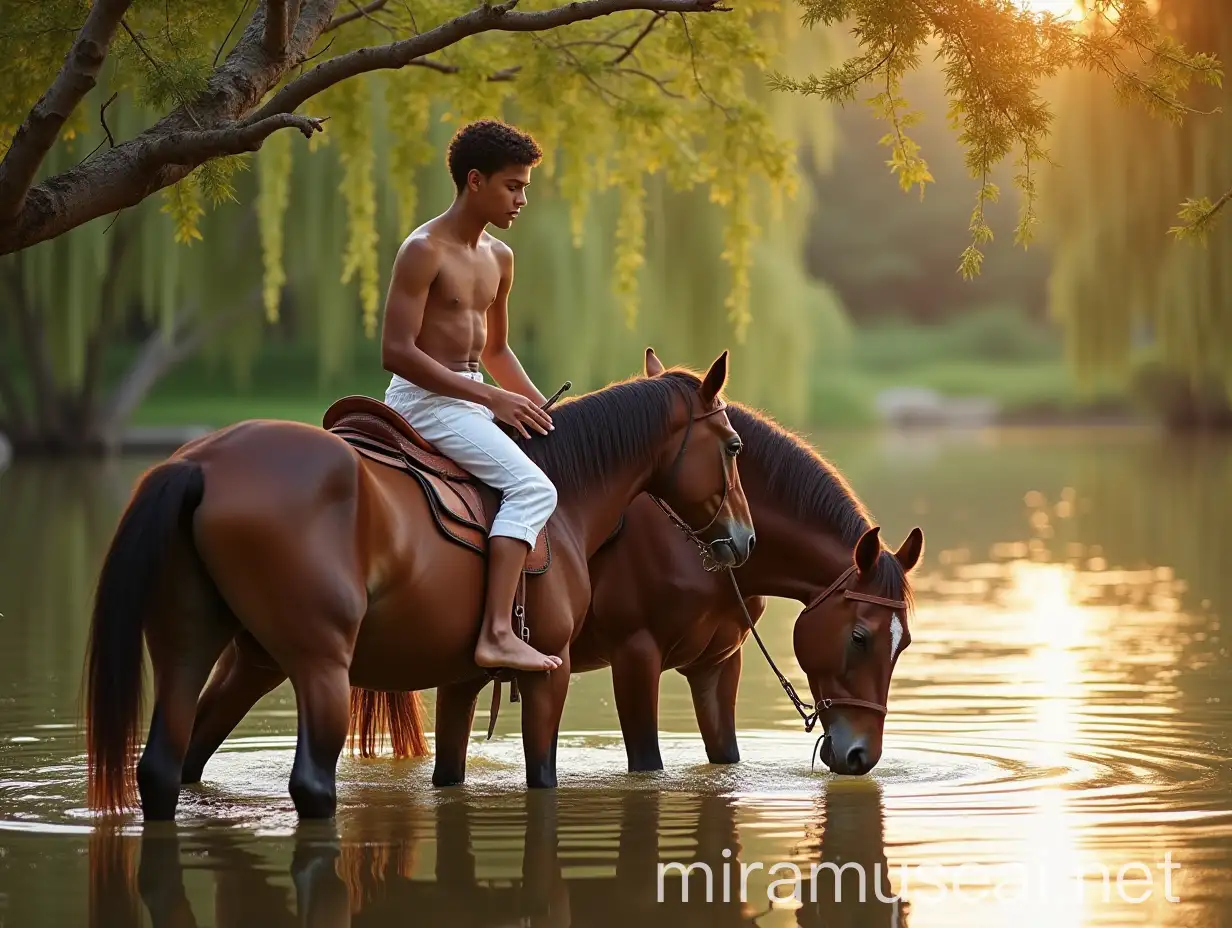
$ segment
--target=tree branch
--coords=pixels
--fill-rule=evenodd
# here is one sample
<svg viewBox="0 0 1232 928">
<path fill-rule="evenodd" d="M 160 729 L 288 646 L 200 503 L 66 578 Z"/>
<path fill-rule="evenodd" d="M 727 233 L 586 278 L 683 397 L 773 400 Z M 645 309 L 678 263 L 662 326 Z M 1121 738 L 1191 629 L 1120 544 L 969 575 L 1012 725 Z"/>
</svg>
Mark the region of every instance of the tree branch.
<svg viewBox="0 0 1232 928">
<path fill-rule="evenodd" d="M 279 113 L 260 119 L 251 119 L 222 128 L 197 132 L 190 131 L 163 138 L 149 146 L 147 157 L 152 168 L 170 165 L 198 165 L 211 158 L 257 151 L 267 137 L 282 128 L 296 128 L 308 139 L 317 131 L 323 131 L 322 124 L 325 119 L 288 113 Z"/>
<path fill-rule="evenodd" d="M 685 14 L 679 13 L 682 26 L 689 44 L 692 69 L 697 88 L 706 100 L 714 107 L 721 111 L 728 120 L 733 119 L 730 111 L 711 96 L 706 90 L 701 81 L 697 67 L 696 50 Z"/>
<path fill-rule="evenodd" d="M 1232 189 L 1229 189 L 1213 204 L 1211 209 L 1207 212 L 1206 218 L 1208 221 L 1214 218 L 1232 199 Z"/>
<path fill-rule="evenodd" d="M 662 11 L 656 11 L 645 26 L 627 47 L 623 50 L 621 54 L 609 62 L 613 65 L 619 65 L 631 55 L 633 54 L 638 44 L 646 38 L 661 19 L 665 18 L 667 14 Z"/>
<path fill-rule="evenodd" d="M 52 85 L 33 107 L 16 133 L 9 149 L 0 165 L 0 218 L 11 218 L 20 212 L 39 167 L 58 137 L 61 129 L 79 102 L 93 87 L 119 23 L 132 0 L 96 0 Z"/>
<path fill-rule="evenodd" d="M 516 0 L 506 0 L 502 4 L 481 6 L 420 35 L 384 46 L 366 47 L 331 58 L 280 89 L 255 115 L 259 119 L 278 113 L 291 112 L 312 97 L 341 81 L 371 71 L 403 68 L 413 61 L 450 46 L 467 37 L 488 31 L 537 32 L 630 10 L 649 10 L 669 12 L 707 12 L 729 10 L 714 0 L 583 0 L 547 10 L 531 12 L 512 12 Z"/>
<path fill-rule="evenodd" d="M 286 50 L 288 27 L 288 21 L 287 0 L 266 0 L 266 8 L 263 37 L 263 47 L 268 55 L 274 59 L 282 58 Z"/>
<path fill-rule="evenodd" d="M 152 130 L 126 143 L 107 150 L 32 189 L 18 221 L 0 225 L 0 254 L 6 254 L 54 237 L 93 219 L 135 205 L 156 191 L 179 181 L 198 165 L 212 158 L 257 150 L 266 137 L 281 128 L 294 127 L 307 137 L 321 129 L 323 119 L 284 113 L 255 122 L 233 123 L 220 129 L 188 130 L 172 134 L 155 134 Z"/>
<path fill-rule="evenodd" d="M 158 74 L 163 75 L 163 69 L 159 62 L 147 50 L 140 39 L 122 18 L 121 26 L 134 44 Z M 201 129 L 201 124 L 186 101 L 172 83 L 167 81 L 181 107 L 193 121 L 197 127 Z"/>
<path fill-rule="evenodd" d="M 376 0 L 362 7 L 352 1 L 353 11 L 336 17 L 325 27 L 325 32 L 331 31 L 361 18 L 368 18 L 382 26 L 386 25 L 372 18 L 371 14 L 375 13 L 387 5 L 388 0 Z"/>
<path fill-rule="evenodd" d="M 408 66 L 424 67 L 445 74 L 458 74 L 461 69 L 457 66 L 448 64 L 427 58 L 419 58 L 408 62 Z M 512 81 L 521 69 L 521 65 L 515 65 L 492 73 L 486 78 L 490 82 L 503 82 Z"/>
<path fill-rule="evenodd" d="M 251 0 L 245 0 L 245 1 L 223 40 L 216 50 L 213 62 L 213 66 L 217 66 L 218 60 L 223 50 L 237 26 L 247 11 L 247 7 Z"/>
<path fill-rule="evenodd" d="M 283 86 L 261 104 L 291 69 L 302 65 L 325 28 L 333 21 L 338 0 L 302 0 L 282 60 L 271 59 L 264 49 L 265 18 L 262 7 L 252 16 L 237 42 L 192 102 L 192 111 L 181 105 L 138 135 L 28 189 L 12 221 L 0 222 L 0 256 L 54 237 L 98 217 L 117 212 L 178 181 L 210 158 L 257 150 L 270 133 L 291 126 L 308 136 L 321 129 L 321 120 L 293 113 L 302 103 L 341 80 L 377 70 L 402 68 L 468 37 L 487 31 L 539 32 L 624 11 L 704 12 L 730 10 L 718 0 L 583 0 L 536 12 L 512 12 L 517 0 L 480 6 L 423 34 L 383 46 L 358 49 L 324 61 Z M 510 80 L 518 69 L 509 67 L 488 77 L 492 80 Z M 97 0 L 96 10 L 115 4 L 116 0 Z"/>
<path fill-rule="evenodd" d="M 637 69 L 621 67 L 614 68 L 616 73 L 627 74 L 640 77 L 656 85 L 660 91 L 666 96 L 678 99 L 683 99 L 683 95 L 669 89 L 664 81 L 644 71 Z"/>
<path fill-rule="evenodd" d="M 110 96 L 107 101 L 101 105 L 99 115 L 101 125 L 106 135 L 106 139 L 99 142 L 98 144 L 82 161 L 88 160 L 108 143 L 113 148 L 115 144 L 114 136 L 106 122 L 105 113 L 106 109 L 118 98 L 119 92 L 117 91 Z"/>
</svg>

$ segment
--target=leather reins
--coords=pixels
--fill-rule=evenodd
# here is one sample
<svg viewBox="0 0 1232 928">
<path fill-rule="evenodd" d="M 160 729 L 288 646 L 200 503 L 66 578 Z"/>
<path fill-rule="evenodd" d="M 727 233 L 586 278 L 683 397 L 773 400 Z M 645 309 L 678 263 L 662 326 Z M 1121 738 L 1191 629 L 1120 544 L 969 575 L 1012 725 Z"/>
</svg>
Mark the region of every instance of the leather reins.
<svg viewBox="0 0 1232 928">
<path fill-rule="evenodd" d="M 837 705 L 850 706 L 872 710 L 887 716 L 889 708 L 883 704 L 846 696 L 822 697 L 817 707 L 800 699 L 795 689 L 779 669 L 762 640 L 748 611 L 733 570 L 726 568 L 738 603 L 747 625 L 769 665 L 789 699 L 802 719 L 806 733 L 811 733 L 819 719 L 819 713 Z M 801 610 L 800 616 L 817 607 L 842 587 L 842 586 L 858 568 L 853 564 Z M 886 598 L 851 590 L 842 590 L 843 598 L 866 602 L 906 611 L 907 605 L 905 601 Z M 686 523 L 665 509 L 679 528 L 707 553 L 708 548 Z"/>
<path fill-rule="evenodd" d="M 731 488 L 731 472 L 725 452 L 720 448 L 720 462 L 723 479 L 723 487 L 721 497 L 709 522 L 700 529 L 695 529 L 671 509 L 669 505 L 656 494 L 647 493 L 653 501 L 686 536 L 697 545 L 702 555 L 703 567 L 707 572 L 714 572 L 724 567 L 713 557 L 713 546 L 731 538 L 718 539 L 707 544 L 700 536 L 710 529 L 723 511 Z M 675 485 L 677 476 L 694 422 L 710 417 L 724 411 L 728 405 L 720 399 L 718 406 L 691 417 L 686 427 L 682 441 L 668 474 L 666 484 L 669 488 Z"/>
<path fill-rule="evenodd" d="M 888 706 L 852 697 L 822 697 L 817 708 L 800 700 L 791 684 L 778 669 L 761 639 L 750 616 L 733 571 L 728 570 L 736 597 L 749 628 L 784 690 L 803 720 L 806 733 L 811 733 L 820 717 L 820 713 L 836 705 L 844 705 L 871 710 L 888 716 Z M 800 616 L 818 606 L 839 589 L 858 568 L 853 564 L 805 607 Z M 906 611 L 907 605 L 904 601 L 894 600 L 850 590 L 843 590 L 843 598 L 872 603 Z M 818 737 L 810 756 L 812 767 L 818 755 L 825 736 Z"/>
</svg>

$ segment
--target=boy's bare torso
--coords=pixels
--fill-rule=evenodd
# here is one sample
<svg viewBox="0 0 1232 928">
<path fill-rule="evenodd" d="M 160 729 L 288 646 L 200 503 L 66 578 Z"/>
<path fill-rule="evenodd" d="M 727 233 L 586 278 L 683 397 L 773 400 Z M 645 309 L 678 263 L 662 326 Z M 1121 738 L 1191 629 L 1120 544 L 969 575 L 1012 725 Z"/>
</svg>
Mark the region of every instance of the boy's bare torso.
<svg viewBox="0 0 1232 928">
<path fill-rule="evenodd" d="M 477 247 L 472 248 L 444 234 L 430 221 L 411 235 L 431 241 L 438 256 L 438 272 L 429 289 L 416 345 L 436 361 L 455 371 L 478 371 L 480 357 L 487 339 L 487 313 L 497 296 L 509 246 L 484 231 Z"/>
</svg>

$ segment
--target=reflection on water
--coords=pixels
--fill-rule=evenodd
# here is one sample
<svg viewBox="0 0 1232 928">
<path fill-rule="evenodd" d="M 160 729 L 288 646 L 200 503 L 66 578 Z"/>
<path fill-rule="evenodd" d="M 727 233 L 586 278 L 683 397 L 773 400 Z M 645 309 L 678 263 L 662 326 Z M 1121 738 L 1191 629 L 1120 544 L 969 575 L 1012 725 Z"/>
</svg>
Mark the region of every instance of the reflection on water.
<svg viewBox="0 0 1232 928">
<path fill-rule="evenodd" d="M 824 796 L 813 805 L 806 826 L 812 846 L 794 865 L 802 880 L 775 895 L 798 893 L 798 901 L 773 914 L 764 883 L 743 877 L 752 867 L 738 829 L 746 814 L 738 800 L 729 796 L 635 791 L 582 796 L 547 792 L 485 801 L 462 799 L 433 805 L 382 809 L 376 821 L 302 825 L 284 842 L 267 841 L 222 830 L 171 829 L 151 825 L 142 835 L 97 837 L 91 849 L 93 912 L 111 924 L 133 923 L 142 905 L 154 924 L 275 925 L 304 923 L 329 928 L 402 924 L 463 924 L 480 928 L 510 925 L 746 925 L 761 916 L 796 925 L 907 925 L 908 903 L 895 898 L 886 879 L 861 902 L 856 866 L 887 876 L 880 789 L 866 781 L 827 812 Z"/>
<path fill-rule="evenodd" d="M 1232 922 L 1232 685 L 1232 665 L 1220 623 L 1232 606 L 1224 516 L 1232 507 L 1232 447 L 1108 431 L 859 438 L 825 446 L 893 538 L 922 523 L 929 547 L 915 577 L 919 610 L 892 688 L 884 760 L 870 777 L 845 780 L 809 767 L 811 742 L 759 654 L 747 656 L 739 701 L 743 763 L 727 769 L 707 765 L 683 680 L 668 674 L 661 699 L 665 772 L 628 775 L 606 672 L 573 680 L 559 753 L 560 790 L 526 795 L 516 713 L 503 713 L 491 743 L 475 737 L 466 787 L 442 792 L 430 787 L 431 759 L 402 763 L 342 758 L 339 818 L 329 826 L 298 827 L 286 790 L 294 746 L 294 699 L 285 686 L 262 701 L 182 800 L 179 826 L 144 829 L 131 820 L 115 834 L 98 834 L 84 810 L 83 744 L 75 719 L 90 592 L 103 546 L 144 460 L 78 467 L 16 466 L 0 480 L 0 925 L 515 925 L 736 924 L 826 926 L 1221 924 Z M 764 622 L 766 644 L 797 681 L 790 643 L 795 604 L 773 603 Z"/>
</svg>

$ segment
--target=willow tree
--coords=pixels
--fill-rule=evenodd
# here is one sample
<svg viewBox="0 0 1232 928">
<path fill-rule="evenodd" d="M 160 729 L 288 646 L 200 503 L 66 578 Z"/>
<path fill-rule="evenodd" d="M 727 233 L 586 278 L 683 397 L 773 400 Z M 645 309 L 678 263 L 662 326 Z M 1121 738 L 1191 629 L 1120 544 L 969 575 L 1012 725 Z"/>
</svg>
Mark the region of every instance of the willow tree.
<svg viewBox="0 0 1232 928">
<path fill-rule="evenodd" d="M 1232 382 L 1232 227 L 1222 223 L 1208 230 L 1205 249 L 1161 238 L 1156 232 L 1169 223 L 1175 201 L 1193 189 L 1213 189 L 1228 180 L 1232 125 L 1227 115 L 1192 119 L 1179 126 L 1162 126 L 1137 111 L 1118 107 L 1109 89 L 1085 75 L 1069 75 L 1060 86 L 1055 142 L 1059 168 L 1049 172 L 1044 190 L 1049 233 L 1055 255 L 1050 287 L 1052 311 L 1065 328 L 1075 367 L 1087 377 L 1126 375 L 1142 347 L 1151 350 L 1157 363 L 1193 382 L 1190 401 L 1201 406 L 1206 382 L 1220 389 Z M 1224 57 L 1232 55 L 1232 10 L 1221 0 L 1161 0 L 1161 15 L 1181 40 Z M 1228 104 L 1226 92 L 1206 89 L 1185 101 L 1193 108 L 1207 112 Z"/>
<path fill-rule="evenodd" d="M 770 0 L 754 0 L 726 9 L 713 0 L 583 0 L 556 7 L 509 0 L 461 12 L 452 1 L 340 3 L 335 0 L 271 0 L 168 4 L 147 0 L 44 0 L 40 4 L 0 0 L 6 27 L 0 48 L 0 137 L 10 136 L 0 166 L 0 255 L 34 246 L 163 194 L 178 239 L 198 238 L 206 202 L 234 197 L 245 154 L 261 150 L 261 237 L 267 313 L 275 316 L 285 271 L 282 214 L 292 133 L 337 140 L 346 216 L 343 280 L 357 285 L 368 331 L 377 324 L 380 270 L 376 257 L 373 100 L 383 100 L 399 142 L 390 164 L 405 169 L 430 157 L 423 135 L 431 99 L 447 99 L 453 116 L 479 115 L 499 106 L 544 141 L 576 229 L 596 191 L 619 192 L 614 222 L 614 287 L 626 310 L 635 305 L 646 236 L 649 185 L 708 189 L 724 211 L 722 252 L 731 271 L 723 303 L 738 332 L 748 324 L 753 261 L 755 184 L 782 190 L 790 175 L 789 146 L 746 92 L 747 67 L 764 68 L 771 62 L 750 24 Z M 982 205 L 1000 193 L 988 179 L 992 166 L 1017 150 L 1024 207 L 1016 235 L 1025 243 L 1034 232 L 1036 178 L 1051 117 L 1037 90 L 1041 81 L 1072 65 L 1103 73 L 1121 92 L 1171 116 L 1187 111 L 1178 98 L 1193 79 L 1219 80 L 1215 58 L 1190 53 L 1164 31 L 1144 0 L 1088 0 L 1095 14 L 1115 19 L 1115 28 L 1096 34 L 1052 17 L 1027 14 L 1010 0 L 800 0 L 806 26 L 850 24 L 859 46 L 856 56 L 816 78 L 773 77 L 774 86 L 841 102 L 872 86 L 872 104 L 889 122 L 890 167 L 907 190 L 932 180 L 909 130 L 914 119 L 899 84 L 931 42 L 945 62 L 952 113 L 978 184 L 970 247 L 961 256 L 964 275 L 977 274 L 990 229 Z M 0 399 L 60 445 L 99 430 L 74 426 L 92 413 L 76 381 L 62 389 L 40 337 L 54 325 L 39 317 L 42 308 L 14 298 L 15 322 L 26 344 L 40 409 L 62 414 L 27 416 L 22 395 L 0 367 Z M 117 138 L 106 121 L 112 95 L 86 100 L 104 76 L 116 95 L 135 98 L 154 115 L 138 129 Z M 59 166 L 48 159 L 59 142 L 96 122 L 106 136 L 106 144 Z M 1190 202 L 1182 228 L 1205 230 L 1221 201 Z M 70 359 L 90 356 L 88 340 L 66 352 Z M 196 329 L 171 338 L 192 347 Z"/>
<path fill-rule="evenodd" d="M 556 196 L 535 195 L 510 237 L 519 256 L 519 280 L 513 295 L 519 344 L 532 347 L 531 362 L 551 386 L 567 378 L 583 389 L 627 375 L 639 366 L 642 347 L 649 342 L 667 359 L 701 366 L 725 347 L 734 352 L 733 396 L 765 407 L 796 427 L 811 422 L 810 387 L 816 369 L 840 362 L 848 339 L 845 313 L 831 288 L 807 275 L 803 259 L 807 222 L 814 208 L 807 184 L 791 185 L 783 192 L 758 179 L 751 188 L 747 258 L 726 254 L 725 205 L 713 189 L 678 190 L 661 177 L 646 185 L 644 259 L 638 270 L 635 304 L 610 285 L 619 278 L 621 258 L 614 230 L 622 203 L 614 192 L 596 199 L 584 223 L 570 230 L 567 205 Z M 830 112 L 801 97 L 771 93 L 755 69 L 749 68 L 750 98 L 765 112 L 775 133 L 789 141 L 797 156 L 820 168 L 828 165 L 836 138 Z M 784 67 L 803 67 L 836 54 L 827 35 L 803 28 L 793 5 L 785 4 L 757 16 L 753 24 L 764 47 L 775 49 L 774 62 Z M 738 287 L 747 288 L 747 313 L 725 320 L 724 305 Z M 737 269 L 747 262 L 747 279 L 740 281 Z"/>
<path fill-rule="evenodd" d="M 461 11 L 452 0 L 423 3 L 245 2 L 180 4 L 174 13 L 166 3 L 51 0 L 43 4 L 0 3 L 9 49 L 0 61 L 0 124 L 14 128 L 0 170 L 0 253 L 24 250 L 8 274 L 12 290 L 8 330 L 20 333 L 33 390 L 20 390 L 9 370 L 0 369 L 0 396 L 20 436 L 55 446 L 111 443 L 116 416 L 100 422 L 90 383 L 92 343 L 104 343 L 115 314 L 100 309 L 84 328 L 58 300 L 28 301 L 25 282 L 93 268 L 99 293 L 111 286 L 105 268 L 124 264 L 104 246 L 110 214 L 129 212 L 159 190 L 176 240 L 200 240 L 207 205 L 236 197 L 246 153 L 261 149 L 259 235 L 265 267 L 264 306 L 276 318 L 285 271 L 283 237 L 293 128 L 315 144 L 326 138 L 336 148 L 346 232 L 342 282 L 357 286 L 368 333 L 376 328 L 380 294 L 376 228 L 375 135 L 390 136 L 390 168 L 397 176 L 434 157 L 424 138 L 434 101 L 444 101 L 453 118 L 468 118 L 499 111 L 534 133 L 550 154 L 545 171 L 568 199 L 576 227 L 597 191 L 617 191 L 615 288 L 626 305 L 633 305 L 645 234 L 644 207 L 648 179 L 658 173 L 676 187 L 709 186 L 722 196 L 732 285 L 725 301 L 732 319 L 747 314 L 750 191 L 754 182 L 780 189 L 790 178 L 790 148 L 746 96 L 747 68 L 766 59 L 750 21 L 766 6 L 755 1 L 730 11 L 709 0 L 587 0 L 557 7 L 515 10 L 518 0 Z M 81 261 L 63 265 L 50 242 L 89 223 L 101 224 L 83 240 Z M 171 358 L 195 347 L 206 314 L 194 313 L 190 330 L 164 333 L 162 356 Z M 139 127 L 121 127 L 117 107 L 130 100 L 149 117 Z M 101 146 L 69 152 L 68 143 L 91 130 L 106 137 Z M 219 283 L 228 260 L 222 254 L 202 280 L 208 289 Z M 60 365 L 47 345 L 57 331 L 70 341 Z M 408 184 L 398 202 L 403 216 L 415 211 Z M 68 276 L 68 284 L 89 288 L 89 276 Z"/>
<path fill-rule="evenodd" d="M 881 143 L 889 149 L 888 166 L 906 192 L 918 187 L 921 197 L 932 178 L 925 158 L 909 130 L 921 118 L 902 94 L 902 77 L 918 66 L 925 52 L 940 59 L 945 74 L 950 123 L 957 131 L 976 190 L 970 222 L 971 244 L 962 252 L 959 269 L 967 279 L 980 272 L 984 246 L 995 234 L 986 217 L 985 204 L 999 199 L 1001 191 L 990 179 L 995 167 L 1013 156 L 1021 207 L 1014 240 L 1026 247 L 1036 236 L 1040 171 L 1050 161 L 1049 140 L 1053 114 L 1041 87 L 1056 75 L 1075 71 L 1093 74 L 1123 102 L 1174 123 L 1196 112 L 1183 98 L 1195 81 L 1219 87 L 1223 74 L 1216 54 L 1188 51 L 1171 16 L 1159 14 L 1169 0 L 1074 0 L 1075 16 L 1036 11 L 1020 0 L 800 0 L 806 24 L 847 27 L 857 42 L 857 53 L 825 72 L 802 77 L 775 71 L 770 77 L 775 88 L 838 103 L 852 102 L 861 91 L 872 91 L 866 101 L 888 125 Z M 1198 196 L 1186 196 L 1171 230 L 1179 237 L 1205 237 L 1232 196 L 1232 190 L 1214 200 L 1200 191 L 1226 189 L 1232 178 L 1224 175 L 1216 187 L 1201 183 Z M 1154 232 L 1162 237 L 1168 228 L 1157 224 Z M 1104 153 L 1089 152 L 1096 165 Z"/>
<path fill-rule="evenodd" d="M 805 220 L 811 208 L 807 192 L 785 184 L 785 194 L 757 178 L 751 188 L 748 235 L 755 240 L 748 258 L 746 315 L 725 318 L 742 260 L 725 254 L 727 206 L 707 188 L 678 190 L 662 176 L 649 179 L 644 188 L 644 241 L 631 282 L 624 279 L 620 222 L 625 206 L 625 188 L 612 187 L 591 197 L 583 210 L 576 212 L 559 175 L 553 179 L 535 177 L 529 207 L 506 237 L 518 255 L 518 280 L 512 296 L 512 336 L 529 371 L 549 389 L 567 378 L 581 391 L 634 372 L 647 342 L 675 361 L 703 365 L 725 346 L 737 354 L 736 396 L 771 406 L 786 419 L 801 425 L 807 419 L 810 370 L 835 358 L 845 334 L 841 307 L 825 285 L 807 278 L 801 266 Z M 380 373 L 371 350 L 363 350 L 358 280 L 344 284 L 345 206 L 309 196 L 307 191 L 336 188 L 345 173 L 327 144 L 315 151 L 263 149 L 257 160 L 262 226 L 287 238 L 272 240 L 285 265 L 283 302 L 305 318 L 318 344 L 320 371 L 326 383 L 379 383 L 348 366 L 359 356 Z M 369 247 L 377 257 L 378 291 L 383 292 L 392 255 L 408 231 L 446 206 L 454 193 L 440 155 L 460 116 L 440 101 L 427 117 L 417 159 L 403 158 L 389 126 L 389 95 L 378 94 L 371 100 L 376 115 L 372 150 L 378 207 Z M 776 132 L 814 161 L 825 161 L 834 140 L 831 119 L 802 98 L 768 94 L 755 69 L 747 69 L 751 100 L 764 108 Z M 802 28 L 789 5 L 759 13 L 752 24 L 759 41 L 785 63 L 811 61 L 830 52 L 820 36 Z M 291 179 L 285 192 L 263 178 L 286 177 L 289 162 Z"/>
</svg>

